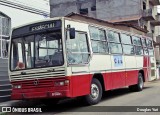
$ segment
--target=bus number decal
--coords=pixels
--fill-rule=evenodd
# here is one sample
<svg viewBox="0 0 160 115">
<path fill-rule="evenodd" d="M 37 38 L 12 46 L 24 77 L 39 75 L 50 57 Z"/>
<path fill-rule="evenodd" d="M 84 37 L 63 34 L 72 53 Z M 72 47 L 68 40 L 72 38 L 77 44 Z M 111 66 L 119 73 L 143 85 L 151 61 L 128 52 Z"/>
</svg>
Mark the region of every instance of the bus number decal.
<svg viewBox="0 0 160 115">
<path fill-rule="evenodd" d="M 122 67 L 123 66 L 123 62 L 122 57 L 121 55 L 115 55 L 114 57 L 113 55 L 114 61 L 114 67 Z"/>
</svg>

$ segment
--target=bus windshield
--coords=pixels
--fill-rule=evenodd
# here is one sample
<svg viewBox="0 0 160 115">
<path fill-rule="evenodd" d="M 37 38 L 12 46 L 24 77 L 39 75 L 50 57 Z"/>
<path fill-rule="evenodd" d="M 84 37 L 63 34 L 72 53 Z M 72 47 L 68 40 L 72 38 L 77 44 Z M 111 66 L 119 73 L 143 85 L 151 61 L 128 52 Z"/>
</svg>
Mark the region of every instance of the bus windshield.
<svg viewBox="0 0 160 115">
<path fill-rule="evenodd" d="M 63 58 L 62 47 L 62 38 L 61 33 L 60 31 L 58 31 L 47 33 L 42 33 L 33 35 L 25 36 L 24 37 L 12 38 L 11 45 L 11 70 L 18 70 L 25 69 L 38 68 L 47 67 L 62 66 L 64 62 Z"/>
</svg>

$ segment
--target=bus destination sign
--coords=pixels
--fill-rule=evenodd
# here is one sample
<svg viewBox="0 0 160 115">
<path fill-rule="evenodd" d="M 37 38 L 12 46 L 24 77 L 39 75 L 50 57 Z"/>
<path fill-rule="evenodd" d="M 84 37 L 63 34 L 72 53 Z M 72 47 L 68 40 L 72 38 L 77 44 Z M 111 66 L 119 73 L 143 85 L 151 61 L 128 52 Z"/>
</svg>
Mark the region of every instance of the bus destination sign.
<svg viewBox="0 0 160 115">
<path fill-rule="evenodd" d="M 50 21 L 47 21 L 34 24 L 29 27 L 29 31 L 33 32 L 37 31 L 41 31 L 47 29 L 57 28 L 61 27 L 61 20 L 54 20 Z"/>
<path fill-rule="evenodd" d="M 54 28 L 55 26 L 56 25 L 52 22 L 53 23 L 42 24 L 35 26 L 31 27 L 31 29 L 29 30 L 34 31 L 39 31 L 40 30 Z"/>
</svg>

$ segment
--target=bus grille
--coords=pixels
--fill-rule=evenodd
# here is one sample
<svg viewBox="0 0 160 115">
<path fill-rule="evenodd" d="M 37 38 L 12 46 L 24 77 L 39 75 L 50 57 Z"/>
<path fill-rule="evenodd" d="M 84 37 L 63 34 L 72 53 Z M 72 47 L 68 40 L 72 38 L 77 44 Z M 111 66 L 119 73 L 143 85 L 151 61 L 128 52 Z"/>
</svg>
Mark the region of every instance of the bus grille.
<svg viewBox="0 0 160 115">
<path fill-rule="evenodd" d="M 65 75 L 65 68 L 55 68 L 54 71 L 43 70 L 45 71 L 42 70 L 30 72 L 27 72 L 27 70 L 25 75 L 23 75 L 19 72 L 11 73 L 10 78 L 11 81 L 18 81 L 27 80 L 38 79 L 51 78 L 64 77 Z"/>
</svg>

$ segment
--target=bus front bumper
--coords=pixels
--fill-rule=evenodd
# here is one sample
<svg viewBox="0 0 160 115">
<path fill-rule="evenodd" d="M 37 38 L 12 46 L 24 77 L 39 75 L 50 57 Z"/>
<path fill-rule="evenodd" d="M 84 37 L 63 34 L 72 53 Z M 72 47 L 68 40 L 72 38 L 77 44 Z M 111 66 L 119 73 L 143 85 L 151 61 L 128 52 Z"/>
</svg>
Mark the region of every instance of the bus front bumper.
<svg viewBox="0 0 160 115">
<path fill-rule="evenodd" d="M 70 97 L 70 95 L 69 91 L 46 91 L 42 92 L 35 92 L 21 93 L 12 93 L 11 95 L 11 99 L 16 100 L 29 99 L 33 99 L 48 98 L 57 98 Z"/>
</svg>

